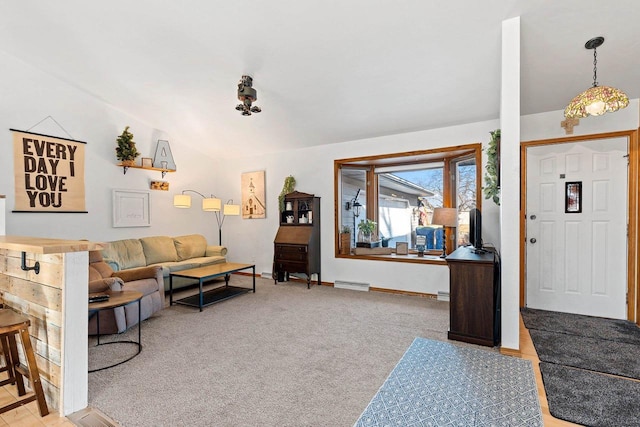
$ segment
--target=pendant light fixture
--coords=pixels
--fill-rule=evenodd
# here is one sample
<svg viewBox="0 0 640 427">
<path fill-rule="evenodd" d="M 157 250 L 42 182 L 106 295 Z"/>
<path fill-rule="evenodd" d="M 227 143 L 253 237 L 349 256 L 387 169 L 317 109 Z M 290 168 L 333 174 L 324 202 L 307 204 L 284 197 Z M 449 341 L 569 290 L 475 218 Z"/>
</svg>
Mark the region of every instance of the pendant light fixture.
<svg viewBox="0 0 640 427">
<path fill-rule="evenodd" d="M 593 49 L 594 53 L 593 86 L 581 93 L 573 99 L 565 109 L 564 114 L 565 118 L 582 118 L 590 115 L 599 116 L 609 112 L 614 112 L 620 109 L 628 106 L 629 102 L 628 96 L 623 92 L 615 88 L 607 86 L 598 86 L 597 77 L 597 48 L 604 43 L 604 37 L 596 37 L 586 42 L 585 49 Z"/>
<path fill-rule="evenodd" d="M 243 75 L 238 85 L 237 96 L 242 103 L 236 106 L 236 110 L 241 111 L 242 116 L 249 116 L 253 113 L 257 113 L 261 112 L 261 108 L 257 106 L 252 106 L 252 103 L 257 100 L 257 91 L 253 87 L 253 80 L 251 76 Z"/>
</svg>

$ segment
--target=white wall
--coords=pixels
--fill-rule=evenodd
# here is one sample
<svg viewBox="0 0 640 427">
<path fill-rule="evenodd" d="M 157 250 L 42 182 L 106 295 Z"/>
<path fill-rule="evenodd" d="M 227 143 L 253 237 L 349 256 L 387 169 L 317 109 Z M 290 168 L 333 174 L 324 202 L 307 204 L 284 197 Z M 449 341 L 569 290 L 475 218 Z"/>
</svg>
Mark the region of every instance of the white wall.
<svg viewBox="0 0 640 427">
<path fill-rule="evenodd" d="M 227 218 L 223 234 L 229 237 L 229 258 L 234 261 L 255 262 L 259 272 L 272 272 L 273 242 L 278 226 L 278 213 L 277 198 L 286 176 L 293 175 L 297 180 L 296 190 L 321 196 L 321 224 L 322 280 L 330 282 L 337 280 L 366 282 L 375 287 L 436 294 L 439 290 L 448 291 L 448 268 L 444 265 L 415 264 L 334 258 L 334 160 L 344 158 L 427 149 L 480 142 L 488 143 L 490 132 L 498 127 L 498 120 L 467 125 L 320 146 L 262 156 L 227 160 L 220 167 L 220 183 L 225 189 L 224 193 L 226 197 L 240 198 L 240 173 L 266 169 L 267 219 L 244 220 L 239 218 Z M 497 208 L 491 201 L 483 200 L 483 212 L 487 212 L 487 219 L 483 218 L 483 226 L 487 229 L 486 240 L 498 244 L 496 217 Z"/>
<path fill-rule="evenodd" d="M 567 137 L 568 136 L 591 135 L 595 134 L 638 129 L 640 126 L 640 99 L 631 99 L 628 108 L 612 113 L 608 113 L 602 116 L 596 117 L 588 117 L 579 120 L 579 125 L 574 127 L 572 135 L 566 135 L 564 128 L 561 127 L 560 122 L 564 120 L 563 110 L 554 111 L 524 116 L 521 119 L 521 141 L 533 141 Z"/>
<path fill-rule="evenodd" d="M 180 210 L 172 207 L 172 194 L 188 188 L 204 192 L 216 192 L 216 162 L 208 159 L 171 136 L 115 109 L 96 98 L 50 76 L 41 73 L 38 69 L 0 52 L 0 61 L 3 65 L 0 74 L 0 91 L 3 95 L 0 105 L 0 138 L 3 142 L 3 154 L 0 158 L 0 194 L 6 194 L 6 234 L 104 241 L 158 234 L 173 235 L 194 232 L 204 233 L 210 242 L 217 242 L 217 228 L 212 214 L 199 210 L 200 198 L 194 199 L 194 208 L 187 210 Z M 13 144 L 10 129 L 26 130 L 50 115 L 75 139 L 86 142 L 85 166 L 86 213 L 11 213 L 14 207 Z M 158 139 L 169 140 L 178 171 L 166 175 L 165 180 L 170 182 L 170 191 L 150 191 L 152 227 L 132 228 L 112 228 L 112 189 L 148 190 L 150 180 L 162 180 L 160 172 L 131 169 L 124 176 L 123 169 L 115 166 L 118 162 L 115 156 L 116 138 L 128 124 L 142 157 L 153 157 Z M 67 134 L 49 118 L 34 128 L 33 132 L 68 138 Z"/>
</svg>

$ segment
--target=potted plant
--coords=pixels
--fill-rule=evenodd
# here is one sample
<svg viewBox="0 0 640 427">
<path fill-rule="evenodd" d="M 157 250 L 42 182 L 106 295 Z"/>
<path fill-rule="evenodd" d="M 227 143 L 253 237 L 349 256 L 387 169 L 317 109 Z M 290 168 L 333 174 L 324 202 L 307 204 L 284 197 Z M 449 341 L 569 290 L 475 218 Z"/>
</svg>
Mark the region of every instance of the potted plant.
<svg viewBox="0 0 640 427">
<path fill-rule="evenodd" d="M 349 255 L 351 252 L 351 229 L 347 226 L 343 226 L 340 232 L 340 240 L 339 253 L 342 255 Z"/>
<path fill-rule="evenodd" d="M 296 183 L 296 179 L 291 175 L 285 178 L 282 190 L 278 197 L 279 203 L 279 209 L 282 213 L 285 209 L 285 202 L 284 200 L 286 195 L 294 191 Z"/>
<path fill-rule="evenodd" d="M 500 205 L 500 148 L 501 130 L 497 128 L 497 130 L 490 132 L 491 138 L 488 144 L 487 151 L 487 160 L 485 178 L 485 184 L 484 189 L 485 199 L 492 199 L 495 204 Z"/>
<path fill-rule="evenodd" d="M 136 148 L 135 142 L 133 140 L 133 134 L 129 130 L 129 126 L 126 126 L 124 130 L 120 136 L 118 136 L 117 141 L 118 146 L 116 148 L 117 159 L 121 161 L 123 165 L 128 166 L 135 165 L 135 161 L 136 157 L 140 155 Z"/>
<path fill-rule="evenodd" d="M 361 220 L 358 226 L 359 232 L 358 237 L 358 241 L 356 246 L 361 247 L 377 247 L 379 243 L 377 241 L 377 237 L 373 237 L 376 230 L 377 223 L 368 219 L 365 220 Z"/>
</svg>

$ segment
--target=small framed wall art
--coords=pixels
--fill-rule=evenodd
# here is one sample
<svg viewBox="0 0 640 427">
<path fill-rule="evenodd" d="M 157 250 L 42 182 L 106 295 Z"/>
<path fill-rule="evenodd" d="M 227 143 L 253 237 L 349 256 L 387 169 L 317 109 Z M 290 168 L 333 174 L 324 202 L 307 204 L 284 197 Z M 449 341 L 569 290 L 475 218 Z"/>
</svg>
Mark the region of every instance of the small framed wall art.
<svg viewBox="0 0 640 427">
<path fill-rule="evenodd" d="M 146 227 L 151 225 L 150 220 L 150 208 L 149 191 L 125 190 L 113 190 L 113 228 L 124 227 Z"/>
<path fill-rule="evenodd" d="M 266 218 L 265 185 L 265 170 L 252 172 L 243 173 L 241 177 L 242 203 L 242 219 L 257 219 Z"/>
</svg>

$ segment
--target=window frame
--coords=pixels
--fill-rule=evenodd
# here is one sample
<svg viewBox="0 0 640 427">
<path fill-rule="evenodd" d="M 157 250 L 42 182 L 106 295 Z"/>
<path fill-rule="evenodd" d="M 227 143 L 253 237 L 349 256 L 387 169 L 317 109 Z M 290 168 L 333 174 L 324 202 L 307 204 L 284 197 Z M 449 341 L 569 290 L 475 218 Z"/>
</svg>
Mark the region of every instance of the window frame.
<svg viewBox="0 0 640 427">
<path fill-rule="evenodd" d="M 476 167 L 476 207 L 481 210 L 482 192 L 482 144 L 477 142 L 469 144 L 414 151 L 365 156 L 334 160 L 334 254 L 336 258 L 363 259 L 402 262 L 442 264 L 446 262 L 437 256 L 418 257 L 414 252 L 408 255 L 368 255 L 340 254 L 339 247 L 339 231 L 341 227 L 342 199 L 342 184 L 341 180 L 343 167 L 357 168 L 365 171 L 366 183 L 366 218 L 377 221 L 378 217 L 378 200 L 379 196 L 378 175 L 375 171 L 376 167 L 389 167 L 442 162 L 444 166 L 443 177 L 443 207 L 452 207 L 452 199 L 456 200 L 451 192 L 455 186 L 456 172 L 453 163 L 464 158 L 475 157 Z M 453 231 L 449 228 L 446 235 Z M 358 230 L 353 230 L 354 235 Z"/>
</svg>

